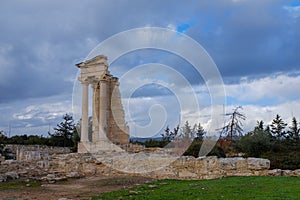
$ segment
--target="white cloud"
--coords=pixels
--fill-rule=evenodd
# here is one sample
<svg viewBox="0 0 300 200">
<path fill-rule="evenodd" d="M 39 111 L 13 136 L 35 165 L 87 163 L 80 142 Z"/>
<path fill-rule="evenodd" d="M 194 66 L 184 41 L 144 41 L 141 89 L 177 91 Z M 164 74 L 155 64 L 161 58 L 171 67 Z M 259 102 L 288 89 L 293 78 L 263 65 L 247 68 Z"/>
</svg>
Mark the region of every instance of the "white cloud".
<svg viewBox="0 0 300 200">
<path fill-rule="evenodd" d="M 162 133 L 162 130 L 168 126 L 173 127 L 177 126 L 179 120 L 180 110 L 180 106 L 174 96 L 157 96 L 153 97 L 143 97 L 137 98 L 123 99 L 122 103 L 125 111 L 126 116 L 126 120 L 131 128 L 130 133 L 132 136 L 145 137 L 150 137 Z"/>
<path fill-rule="evenodd" d="M 257 120 L 263 120 L 267 126 L 268 125 L 271 124 L 272 121 L 278 113 L 281 117 L 282 117 L 284 121 L 290 125 L 291 125 L 291 123 L 292 117 L 296 117 L 299 121 L 300 119 L 300 113 L 293 111 L 297 111 L 300 110 L 300 102 L 299 100 L 297 101 L 291 101 L 273 106 L 265 106 L 251 105 L 247 105 L 243 106 L 244 110 L 243 110 L 247 117 L 247 118 L 244 124 L 244 130 L 247 131 L 253 130 L 253 129 L 256 124 Z"/>
<path fill-rule="evenodd" d="M 30 105 L 28 106 L 19 112 L 13 114 L 13 118 L 19 120 L 37 120 L 44 123 L 50 120 L 57 119 L 58 117 L 60 118 L 65 114 L 67 110 L 71 111 L 71 109 L 70 102 L 59 102 L 57 103 L 42 104 Z"/>
<path fill-rule="evenodd" d="M 249 82 L 246 78 L 241 82 L 237 84 L 225 85 L 227 96 L 237 99 L 239 101 L 254 102 L 261 101 L 269 99 L 273 99 L 277 102 L 283 102 L 288 100 L 292 98 L 300 98 L 300 94 L 299 94 L 298 90 L 300 83 L 300 75 L 296 76 L 290 76 L 287 74 L 280 74 L 278 75 L 265 77 L 263 78 L 251 80 Z"/>
<path fill-rule="evenodd" d="M 271 123 L 271 122 L 278 113 L 286 122 L 290 123 L 293 116 L 300 120 L 300 113 L 296 112 L 296 111 L 300 110 L 300 97 L 297 89 L 300 84 L 300 76 L 291 76 L 287 74 L 278 74 L 272 76 L 250 80 L 244 77 L 240 84 L 225 85 L 227 95 L 230 97 L 235 99 L 235 102 L 224 106 L 225 113 L 230 113 L 236 106 L 243 105 L 243 112 L 247 118 L 243 123 L 245 132 L 252 131 L 258 120 L 263 120 L 266 125 Z M 132 99 L 132 106 L 130 109 L 126 109 L 126 112 L 133 111 L 133 119 L 148 120 L 148 110 L 152 105 L 157 104 L 164 106 L 167 113 L 167 117 L 170 117 L 165 125 L 170 125 L 170 128 L 175 127 L 178 122 L 178 117 L 181 113 L 181 125 L 186 121 L 190 121 L 190 124 L 201 123 L 205 129 L 208 129 L 211 123 L 211 107 L 209 105 L 210 96 L 205 86 L 201 85 L 196 87 L 197 95 L 200 106 L 200 112 L 196 112 L 196 109 L 191 107 L 182 107 L 175 101 L 171 101 L 170 96 L 162 96 L 143 98 L 136 98 Z M 220 117 L 221 122 L 216 129 L 221 128 L 223 124 L 227 123 L 227 118 Z M 268 102 L 266 99 L 273 99 L 274 97 L 275 101 Z"/>
</svg>

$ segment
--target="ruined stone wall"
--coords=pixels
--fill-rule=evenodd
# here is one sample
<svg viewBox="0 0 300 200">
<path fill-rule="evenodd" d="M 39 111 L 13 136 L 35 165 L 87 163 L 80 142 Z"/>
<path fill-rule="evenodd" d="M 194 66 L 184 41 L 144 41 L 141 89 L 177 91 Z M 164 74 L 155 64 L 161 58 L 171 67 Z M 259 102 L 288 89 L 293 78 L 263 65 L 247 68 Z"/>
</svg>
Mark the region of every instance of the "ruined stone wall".
<svg viewBox="0 0 300 200">
<path fill-rule="evenodd" d="M 130 139 L 129 132 L 129 128 L 126 123 L 125 120 L 125 115 L 122 104 L 121 99 L 121 95 L 119 89 L 119 85 L 118 78 L 114 77 L 113 76 L 111 82 L 110 80 L 109 89 L 108 102 L 110 102 L 109 109 L 108 107 L 109 112 L 108 117 L 109 117 L 108 124 L 109 129 L 107 135 L 110 141 L 117 144 L 128 144 Z"/>
<path fill-rule="evenodd" d="M 71 148 L 63 147 L 55 147 L 40 145 L 21 145 L 9 144 L 4 146 L 6 147 L 4 148 L 10 148 L 16 155 L 16 159 L 21 161 L 24 160 L 49 160 L 49 156 L 55 154 L 66 154 L 71 152 L 70 149 Z"/>
<path fill-rule="evenodd" d="M 175 161 L 165 167 L 155 171 L 146 171 L 142 173 L 138 173 L 138 169 L 151 163 L 162 165 L 174 158 L 159 156 L 149 158 L 145 153 L 141 154 L 133 154 L 123 157 L 115 152 L 101 152 L 103 160 L 99 157 L 88 154 L 78 154 L 76 153 L 51 155 L 48 160 L 14 161 L 5 161 L 0 163 L 0 183 L 3 177 L 11 176 L 12 173 L 19 177 L 29 177 L 29 178 L 57 180 L 75 176 L 96 175 L 138 175 L 160 179 L 210 179 L 228 176 L 300 176 L 300 169 L 292 171 L 290 170 L 269 170 L 270 165 L 270 161 L 266 159 L 256 158 L 240 158 L 242 157 L 230 158 L 204 157 L 203 158 L 183 157 L 177 157 Z M 118 167 L 125 170 L 129 160 L 133 171 L 127 173 L 117 170 Z M 134 157 L 138 159 L 131 159 Z M 135 168 L 137 171 L 134 173 Z"/>
</svg>

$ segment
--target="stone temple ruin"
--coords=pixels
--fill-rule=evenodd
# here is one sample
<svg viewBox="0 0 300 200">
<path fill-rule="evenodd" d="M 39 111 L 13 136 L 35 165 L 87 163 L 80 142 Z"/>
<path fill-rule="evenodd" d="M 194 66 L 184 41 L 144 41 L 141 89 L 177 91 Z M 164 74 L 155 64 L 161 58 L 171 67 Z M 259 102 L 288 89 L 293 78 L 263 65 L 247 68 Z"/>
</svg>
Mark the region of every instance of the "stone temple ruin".
<svg viewBox="0 0 300 200">
<path fill-rule="evenodd" d="M 82 84 L 82 106 L 81 139 L 78 148 L 78 153 L 85 153 L 89 152 L 94 153 L 99 151 L 112 150 L 120 150 L 116 144 L 120 144 L 124 145 L 129 143 L 129 128 L 126 123 L 124 117 L 125 117 L 123 108 L 121 102 L 118 78 L 111 75 L 108 69 L 107 56 L 100 55 L 88 60 L 75 65 L 81 70 L 79 80 Z M 89 85 L 91 85 L 93 93 L 92 106 L 92 133 L 89 133 L 88 129 L 89 107 Z"/>
<path fill-rule="evenodd" d="M 144 176 L 159 179 L 205 179 L 218 178 L 226 176 L 295 176 L 300 177 L 300 169 L 294 170 L 285 170 L 277 169 L 269 170 L 270 166 L 270 160 L 259 158 L 246 158 L 236 157 L 232 158 L 202 157 L 197 158 L 178 155 L 169 153 L 170 148 L 162 150 L 161 148 L 137 148 L 129 144 L 129 129 L 126 124 L 124 118 L 124 111 L 121 103 L 118 78 L 112 76 L 108 70 L 107 58 L 101 55 L 76 65 L 82 71 L 79 79 L 82 84 L 82 114 L 81 137 L 78 149 L 78 153 L 70 153 L 70 150 L 65 148 L 15 145 L 7 146 L 16 152 L 16 160 L 6 160 L 0 154 L 0 182 L 21 177 L 26 177 L 35 180 L 47 181 L 51 183 L 69 178 L 77 178 L 87 176 L 108 175 L 135 175 L 140 174 Z M 89 112 L 89 85 L 91 85 L 93 93 L 92 106 L 92 130 L 90 134 L 88 130 L 89 126 L 88 122 Z"/>
</svg>

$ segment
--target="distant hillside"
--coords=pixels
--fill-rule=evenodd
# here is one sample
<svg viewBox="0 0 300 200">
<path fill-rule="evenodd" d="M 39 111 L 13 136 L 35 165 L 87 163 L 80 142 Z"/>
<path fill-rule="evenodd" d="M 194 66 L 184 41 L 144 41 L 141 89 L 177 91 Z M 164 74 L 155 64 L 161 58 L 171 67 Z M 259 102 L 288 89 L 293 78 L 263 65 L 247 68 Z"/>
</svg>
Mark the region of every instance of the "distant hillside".
<svg viewBox="0 0 300 200">
<path fill-rule="evenodd" d="M 135 141 L 140 142 L 144 142 L 150 140 L 158 140 L 158 141 L 162 140 L 162 137 L 151 137 L 147 138 L 135 137 L 130 137 L 130 140 L 133 142 L 137 142 Z"/>
</svg>

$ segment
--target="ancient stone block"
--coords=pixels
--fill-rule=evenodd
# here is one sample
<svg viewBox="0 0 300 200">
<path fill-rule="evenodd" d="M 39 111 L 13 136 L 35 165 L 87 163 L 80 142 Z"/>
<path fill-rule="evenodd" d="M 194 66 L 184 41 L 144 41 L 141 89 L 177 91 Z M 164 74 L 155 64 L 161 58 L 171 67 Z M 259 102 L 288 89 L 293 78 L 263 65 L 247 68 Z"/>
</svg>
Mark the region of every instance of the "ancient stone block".
<svg viewBox="0 0 300 200">
<path fill-rule="evenodd" d="M 268 159 L 258 158 L 247 158 L 248 164 L 248 169 L 253 170 L 266 170 L 270 168 L 270 161 Z"/>
<path fill-rule="evenodd" d="M 282 176 L 282 170 L 280 169 L 274 169 L 272 170 L 268 170 L 268 175 L 271 176 Z"/>
</svg>

